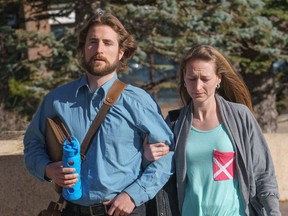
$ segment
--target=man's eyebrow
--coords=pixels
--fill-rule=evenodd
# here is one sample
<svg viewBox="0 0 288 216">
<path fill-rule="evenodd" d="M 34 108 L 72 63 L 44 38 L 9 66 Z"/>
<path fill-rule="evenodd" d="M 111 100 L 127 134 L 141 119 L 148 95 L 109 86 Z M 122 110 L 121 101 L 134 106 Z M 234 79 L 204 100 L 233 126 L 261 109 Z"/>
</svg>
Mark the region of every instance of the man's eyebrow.
<svg viewBox="0 0 288 216">
<path fill-rule="evenodd" d="M 100 41 L 100 39 L 95 37 L 92 37 L 87 40 L 89 41 Z M 108 43 L 106 42 L 113 43 L 114 43 L 114 41 L 110 39 L 103 39 L 103 42 L 105 42 Z"/>
<path fill-rule="evenodd" d="M 110 39 L 103 39 L 104 42 L 107 42 L 114 43 L 114 41 Z"/>
<path fill-rule="evenodd" d="M 98 41 L 100 40 L 95 37 L 91 37 L 87 40 L 92 41 Z"/>
</svg>

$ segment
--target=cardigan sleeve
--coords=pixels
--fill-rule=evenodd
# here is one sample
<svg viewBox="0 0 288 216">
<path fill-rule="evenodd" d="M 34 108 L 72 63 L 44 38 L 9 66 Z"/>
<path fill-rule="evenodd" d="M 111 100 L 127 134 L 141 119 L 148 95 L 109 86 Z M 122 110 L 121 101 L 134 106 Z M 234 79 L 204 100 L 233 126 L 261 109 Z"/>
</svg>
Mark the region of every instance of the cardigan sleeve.
<svg viewBox="0 0 288 216">
<path fill-rule="evenodd" d="M 266 214 L 272 216 L 281 215 L 279 205 L 279 195 L 277 182 L 273 163 L 267 143 L 258 122 L 250 111 L 247 106 L 240 104 L 227 101 L 219 95 L 216 98 L 219 105 L 222 118 L 228 133 L 236 148 L 238 157 L 237 158 L 237 165 L 239 173 L 239 180 L 245 204 L 248 205 L 245 211 L 248 215 L 250 211 L 254 211 L 249 206 L 253 206 L 259 215 L 265 208 Z"/>
<path fill-rule="evenodd" d="M 255 181 L 256 189 L 256 195 L 262 205 L 265 209 L 267 215 L 272 216 L 281 215 L 279 205 L 279 197 L 278 186 L 276 178 L 275 171 L 272 158 L 270 152 L 270 151 L 264 136 L 260 127 L 253 115 L 251 113 L 250 126 L 249 124 L 250 130 L 250 137 L 251 151 L 253 167 L 253 176 Z"/>
</svg>

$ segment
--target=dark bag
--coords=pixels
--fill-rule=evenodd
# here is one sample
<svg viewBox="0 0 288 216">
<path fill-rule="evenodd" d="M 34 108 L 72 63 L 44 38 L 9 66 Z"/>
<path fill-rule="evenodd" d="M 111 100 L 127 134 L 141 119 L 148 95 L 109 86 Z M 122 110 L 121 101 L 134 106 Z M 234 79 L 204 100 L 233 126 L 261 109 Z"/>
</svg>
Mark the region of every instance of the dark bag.
<svg viewBox="0 0 288 216">
<path fill-rule="evenodd" d="M 44 210 L 43 210 L 37 215 L 40 216 L 61 216 L 61 214 L 63 207 L 64 200 L 61 195 L 58 201 L 58 202 L 51 201 L 49 204 L 48 208 Z"/>
<path fill-rule="evenodd" d="M 148 201 L 146 204 L 146 208 L 147 216 L 179 216 L 181 215 L 179 210 L 178 201 L 177 189 L 176 184 L 177 184 L 176 177 L 176 173 L 174 173 L 170 178 L 166 184 L 164 186 L 156 195 L 153 199 Z M 180 113 L 180 109 L 169 111 L 168 115 L 171 129 L 173 130 L 174 125 Z"/>
<path fill-rule="evenodd" d="M 146 204 L 146 215 L 153 216 L 180 216 L 178 205 L 177 191 L 176 184 L 176 174 L 173 174 L 165 185 L 156 195 L 153 199 L 148 201 Z"/>
</svg>

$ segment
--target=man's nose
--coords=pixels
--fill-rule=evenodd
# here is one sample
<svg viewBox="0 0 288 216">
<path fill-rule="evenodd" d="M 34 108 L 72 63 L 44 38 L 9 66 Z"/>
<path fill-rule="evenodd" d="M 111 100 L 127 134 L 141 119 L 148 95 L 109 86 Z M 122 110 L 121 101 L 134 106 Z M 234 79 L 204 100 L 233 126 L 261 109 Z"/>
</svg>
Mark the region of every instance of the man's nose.
<svg viewBox="0 0 288 216">
<path fill-rule="evenodd" d="M 103 43 L 99 42 L 97 45 L 95 51 L 96 49 L 96 53 L 103 53 Z"/>
</svg>

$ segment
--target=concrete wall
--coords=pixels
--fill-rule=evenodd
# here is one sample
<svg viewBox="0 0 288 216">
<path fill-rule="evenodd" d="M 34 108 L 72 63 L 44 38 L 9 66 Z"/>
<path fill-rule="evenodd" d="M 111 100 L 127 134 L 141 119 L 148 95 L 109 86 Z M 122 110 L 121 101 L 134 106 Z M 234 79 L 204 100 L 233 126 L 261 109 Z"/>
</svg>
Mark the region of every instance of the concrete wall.
<svg viewBox="0 0 288 216">
<path fill-rule="evenodd" d="M 23 155 L 11 155 L 7 156 L 0 156 L 0 192 L 0 216 L 12 216 L 16 215 L 27 216 L 36 216 L 40 210 L 46 208 L 51 200 L 57 200 L 58 196 L 56 192 L 54 192 L 51 184 L 45 183 L 40 182 L 29 174 L 26 170 L 23 163 Z"/>
<path fill-rule="evenodd" d="M 23 148 L 21 139 L 17 140 L 12 140 L 6 141 L 0 140 L 0 186 L 1 190 L 0 197 L 0 212 L 1 216 L 10 216 L 14 215 L 29 216 L 36 216 L 40 210 L 46 208 L 51 200 L 57 200 L 58 196 L 56 192 L 54 192 L 52 184 L 40 182 L 29 174 L 26 170 L 23 163 Z M 280 191 L 280 200 L 283 201 L 288 201 L 288 134 L 286 133 L 278 134 L 266 134 L 265 136 L 269 145 L 273 160 L 275 165 L 276 173 Z M 286 202 L 284 207 L 288 204 Z"/>
<path fill-rule="evenodd" d="M 278 183 L 280 194 L 280 200 L 283 201 L 288 201 L 288 133 L 279 133 L 277 134 L 265 134 L 265 137 L 269 146 L 272 157 L 274 163 L 276 175 Z"/>
</svg>

